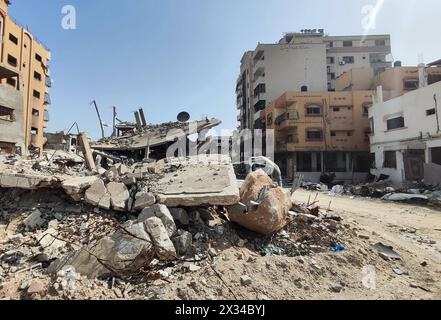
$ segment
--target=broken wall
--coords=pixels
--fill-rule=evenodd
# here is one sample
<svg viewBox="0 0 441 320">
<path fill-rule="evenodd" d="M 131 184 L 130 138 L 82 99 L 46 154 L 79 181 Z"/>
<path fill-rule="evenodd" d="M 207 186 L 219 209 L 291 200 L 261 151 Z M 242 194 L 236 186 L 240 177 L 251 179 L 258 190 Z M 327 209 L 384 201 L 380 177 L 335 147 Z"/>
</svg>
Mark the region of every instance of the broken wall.
<svg viewBox="0 0 441 320">
<path fill-rule="evenodd" d="M 12 152 L 22 153 L 26 152 L 25 146 L 23 102 L 23 96 L 22 91 L 19 91 L 10 86 L 0 85 L 0 106 L 6 108 L 6 110 L 12 109 L 12 115 L 6 119 L 0 118 L 0 141 L 4 146 L 10 143 L 11 144 L 15 145 L 16 150 Z"/>
</svg>

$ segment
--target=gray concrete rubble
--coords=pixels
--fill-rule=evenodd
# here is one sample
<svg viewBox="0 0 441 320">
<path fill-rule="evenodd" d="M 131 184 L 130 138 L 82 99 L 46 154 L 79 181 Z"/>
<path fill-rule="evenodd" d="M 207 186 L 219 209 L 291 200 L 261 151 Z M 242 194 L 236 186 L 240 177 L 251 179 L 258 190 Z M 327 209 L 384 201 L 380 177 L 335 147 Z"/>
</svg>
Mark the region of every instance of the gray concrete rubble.
<svg viewBox="0 0 441 320">
<path fill-rule="evenodd" d="M 61 270 L 66 266 L 70 266 L 74 267 L 76 271 L 85 276 L 92 278 L 101 278 L 112 274 L 121 275 L 133 273 L 153 259 L 152 254 L 152 243 L 149 235 L 146 231 L 144 223 L 134 223 L 130 220 L 122 229 L 115 232 L 109 236 L 103 238 L 99 242 L 92 246 L 82 248 L 53 262 L 48 272 L 55 273 Z"/>
<path fill-rule="evenodd" d="M 107 189 L 110 195 L 111 205 L 113 210 L 118 211 L 126 211 L 127 207 L 127 203 L 130 197 L 127 187 L 122 183 L 112 182 L 107 185 Z"/>
<path fill-rule="evenodd" d="M 99 207 L 100 208 L 109 210 L 111 206 L 111 196 L 106 187 L 102 179 L 97 179 L 90 187 L 86 192 L 85 195 L 85 200 L 88 204 Z"/>
<path fill-rule="evenodd" d="M 145 208 L 138 217 L 138 221 L 143 222 L 152 217 L 156 217 L 160 219 L 164 226 L 167 231 L 168 237 L 172 237 L 175 233 L 177 231 L 175 223 L 173 218 L 169 210 L 165 205 L 160 204 L 156 204 L 152 206 Z"/>
<path fill-rule="evenodd" d="M 156 217 L 151 217 L 144 221 L 146 228 L 147 232 L 148 232 L 152 239 L 155 249 L 156 256 L 161 260 L 165 260 L 166 261 L 171 260 L 175 260 L 177 256 L 176 250 L 168 235 L 169 234 L 166 228 L 160 219 Z"/>
<path fill-rule="evenodd" d="M 76 201 L 80 201 L 84 196 L 84 192 L 98 180 L 99 178 L 95 176 L 87 176 L 85 177 L 69 177 L 62 181 L 61 185 L 64 190 L 72 199 Z"/>
</svg>

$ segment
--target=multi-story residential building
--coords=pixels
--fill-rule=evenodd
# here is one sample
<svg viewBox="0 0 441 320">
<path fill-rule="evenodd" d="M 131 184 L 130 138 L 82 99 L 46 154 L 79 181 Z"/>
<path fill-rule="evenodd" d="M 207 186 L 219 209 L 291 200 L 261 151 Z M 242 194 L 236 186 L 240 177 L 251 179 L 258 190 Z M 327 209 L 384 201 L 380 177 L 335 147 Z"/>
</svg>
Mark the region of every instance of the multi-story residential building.
<svg viewBox="0 0 441 320">
<path fill-rule="evenodd" d="M 335 79 L 345 72 L 355 68 L 363 68 L 370 67 L 374 70 L 374 74 L 377 75 L 385 71 L 387 68 L 392 66 L 392 62 L 388 61 L 388 57 L 391 53 L 391 44 L 390 35 L 370 35 L 366 36 L 325 36 L 323 40 L 326 44 L 327 50 L 328 78 L 328 85 L 329 89 L 335 89 Z"/>
<path fill-rule="evenodd" d="M 259 44 L 254 51 L 245 54 L 241 64 L 241 75 L 238 81 L 243 78 L 243 71 L 246 70 L 248 77 L 248 82 L 253 90 L 252 99 L 243 99 L 241 90 L 236 92 L 241 104 L 239 107 L 242 113 L 237 117 L 241 128 L 248 128 L 252 129 L 261 127 L 260 120 L 260 113 L 269 103 L 288 91 L 335 91 L 335 80 L 343 73 L 353 68 L 373 67 L 374 74 L 382 73 L 392 63 L 387 61 L 387 55 L 391 53 L 390 35 L 354 36 L 331 37 L 324 34 L 323 30 L 307 30 L 301 33 L 287 33 L 277 44 Z"/>
<path fill-rule="evenodd" d="M 237 108 L 240 112 L 237 119 L 240 124 L 239 130 L 240 129 L 252 128 L 254 113 L 250 111 L 249 106 L 253 104 L 253 79 L 252 81 L 253 73 L 253 52 L 248 50 L 243 56 L 241 62 L 241 67 L 240 74 L 238 78 L 236 87 L 237 103 Z"/>
<path fill-rule="evenodd" d="M 404 94 L 424 86 L 433 84 L 437 82 L 441 81 L 441 67 L 436 65 L 432 66 L 422 64 L 418 66 L 401 66 L 401 62 L 396 62 L 395 67 L 386 69 L 383 73 L 376 75 L 372 68 L 356 68 L 342 74 L 336 81 L 336 87 L 337 91 L 370 90 L 375 90 L 378 86 L 382 86 L 383 92 L 383 100 L 387 100 L 402 96 Z"/>
<path fill-rule="evenodd" d="M 372 103 L 373 91 L 335 92 L 320 91 L 322 92 L 287 92 L 270 104 L 263 113 L 262 120 L 265 124 L 267 129 L 273 129 L 275 138 L 275 161 L 280 167 L 284 177 L 292 179 L 295 173 L 302 174 L 306 180 L 318 182 L 322 173 L 335 173 L 337 181 L 354 183 L 366 180 L 370 167 L 369 142 L 370 126 L 368 118 L 368 109 Z"/>
<path fill-rule="evenodd" d="M 23 122 L 25 145 L 26 149 L 30 147 L 37 148 L 42 151 L 44 142 L 43 135 L 44 128 L 47 128 L 48 116 L 48 107 L 50 103 L 49 87 L 51 87 L 51 83 L 49 67 L 48 63 L 51 58 L 51 52 L 30 33 L 28 29 L 21 26 L 12 19 L 8 14 L 8 9 L 10 4 L 10 0 L 0 0 L 0 31 L 1 43 L 0 62 L 10 67 L 21 75 L 20 83 L 16 76 L 1 80 L 0 85 L 14 87 L 22 86 L 23 98 Z M 0 142 L 2 134 L 0 131 Z"/>
<path fill-rule="evenodd" d="M 375 100 L 375 104 L 369 109 L 369 117 L 371 122 L 372 132 L 370 143 L 371 152 L 375 159 L 372 174 L 377 176 L 382 175 L 388 176 L 390 181 L 400 183 L 406 181 L 418 181 L 423 179 L 428 184 L 441 184 L 441 126 L 439 112 L 439 105 L 441 101 L 441 81 L 427 86 L 423 76 L 420 80 L 422 85 L 418 88 L 387 101 L 383 100 L 383 89 L 379 86 Z M 407 73 L 400 72 L 403 77 Z M 400 88 L 403 78 L 399 83 Z"/>
</svg>

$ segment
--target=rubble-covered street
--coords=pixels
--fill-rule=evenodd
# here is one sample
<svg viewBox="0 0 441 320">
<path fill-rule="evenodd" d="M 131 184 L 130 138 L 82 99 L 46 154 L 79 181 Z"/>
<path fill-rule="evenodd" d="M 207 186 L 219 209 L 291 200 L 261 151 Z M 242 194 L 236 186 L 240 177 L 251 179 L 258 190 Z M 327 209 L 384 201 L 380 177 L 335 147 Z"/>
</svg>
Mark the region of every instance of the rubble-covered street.
<svg viewBox="0 0 441 320">
<path fill-rule="evenodd" d="M 279 188 L 261 170 L 249 175 L 239 190 L 233 174 L 223 174 L 218 187 L 198 188 L 198 181 L 215 180 L 223 166 L 228 169 L 229 164 L 212 158 L 210 162 L 200 163 L 195 185 L 185 180 L 185 172 L 192 162 L 150 161 L 143 175 L 135 174 L 140 164 L 130 166 L 116 165 L 100 174 L 83 177 L 76 172 L 68 178 L 64 175 L 45 177 L 44 161 L 37 167 L 34 160 L 2 165 L 0 197 L 1 216 L 0 227 L 0 299 L 172 299 L 193 300 L 206 299 L 369 299 L 439 299 L 441 290 L 439 283 L 441 254 L 441 227 L 438 223 L 440 212 L 436 207 L 395 203 L 359 197 L 299 189 L 291 195 L 288 189 Z M 14 187 L 8 186 L 14 176 L 29 182 Z M 167 186 L 183 187 L 187 191 L 180 194 L 170 189 L 167 197 Z M 245 202 L 248 213 L 241 214 L 242 207 Z M 33 183 L 41 178 L 44 183 Z"/>
</svg>

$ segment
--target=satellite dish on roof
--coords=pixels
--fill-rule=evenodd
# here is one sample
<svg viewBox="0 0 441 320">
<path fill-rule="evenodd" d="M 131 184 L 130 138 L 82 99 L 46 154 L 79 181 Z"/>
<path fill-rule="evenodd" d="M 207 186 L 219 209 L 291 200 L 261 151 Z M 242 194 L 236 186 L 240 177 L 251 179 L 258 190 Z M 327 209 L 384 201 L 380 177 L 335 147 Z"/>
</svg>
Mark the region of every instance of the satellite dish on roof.
<svg viewBox="0 0 441 320">
<path fill-rule="evenodd" d="M 189 113 L 184 111 L 184 112 L 179 113 L 177 117 L 177 120 L 180 122 L 185 122 L 189 121 L 190 117 L 190 114 Z"/>
</svg>

